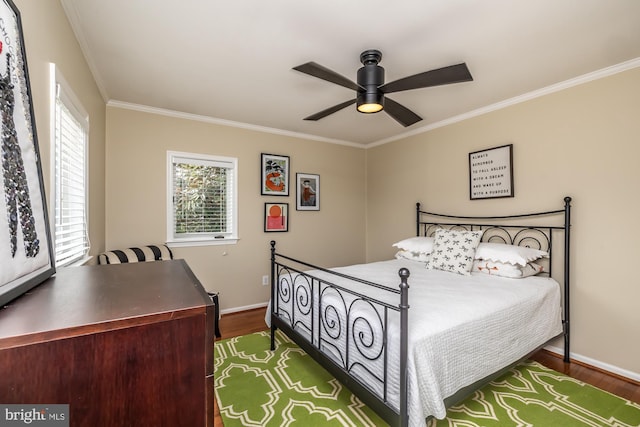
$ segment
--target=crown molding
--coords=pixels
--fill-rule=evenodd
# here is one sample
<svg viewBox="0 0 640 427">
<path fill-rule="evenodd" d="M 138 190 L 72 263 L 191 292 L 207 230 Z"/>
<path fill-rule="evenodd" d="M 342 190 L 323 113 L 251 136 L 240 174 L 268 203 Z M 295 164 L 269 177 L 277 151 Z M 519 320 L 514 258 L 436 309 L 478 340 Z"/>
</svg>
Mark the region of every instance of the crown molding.
<svg viewBox="0 0 640 427">
<path fill-rule="evenodd" d="M 614 75 L 629 70 L 640 67 L 640 58 L 636 58 L 631 60 L 592 72 L 518 96 L 483 107 L 437 122 L 428 125 L 393 137 L 387 138 L 365 145 L 365 148 L 371 148 L 430 131 L 442 127 L 502 109 L 573 87 Z"/>
<path fill-rule="evenodd" d="M 640 57 L 631 60 L 589 73 L 499 102 L 483 107 L 398 135 L 367 144 L 363 144 L 296 132 L 205 116 L 114 100 L 108 100 L 107 106 L 184 119 L 191 120 L 260 132 L 308 140 L 335 144 L 364 149 L 372 148 L 431 131 L 432 130 L 453 124 L 499 110 L 576 86 L 607 77 L 629 70 L 640 67 Z"/>
<path fill-rule="evenodd" d="M 114 100 L 109 100 L 106 106 L 117 108 L 133 110 L 146 113 L 202 122 L 260 132 L 296 138 L 341 145 L 364 149 L 365 145 L 352 142 L 322 137 L 318 136 L 251 124 L 216 118 L 154 107 Z"/>
</svg>

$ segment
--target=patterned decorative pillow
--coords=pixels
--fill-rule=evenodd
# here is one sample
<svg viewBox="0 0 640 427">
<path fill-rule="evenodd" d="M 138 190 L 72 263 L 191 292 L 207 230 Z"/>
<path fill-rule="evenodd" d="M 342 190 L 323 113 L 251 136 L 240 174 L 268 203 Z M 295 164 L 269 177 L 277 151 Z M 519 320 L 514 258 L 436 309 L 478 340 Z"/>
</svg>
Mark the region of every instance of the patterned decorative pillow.
<svg viewBox="0 0 640 427">
<path fill-rule="evenodd" d="M 395 258 L 398 259 L 404 259 L 412 261 L 425 263 L 428 259 L 428 254 L 420 252 L 409 251 L 405 250 L 401 250 L 396 253 Z"/>
<path fill-rule="evenodd" d="M 429 256 L 426 265 L 427 269 L 436 269 L 464 275 L 470 275 L 476 249 L 482 236 L 483 231 L 464 231 L 444 229 L 438 229 L 435 233 L 435 237 L 433 250 Z"/>
<path fill-rule="evenodd" d="M 475 259 L 514 264 L 525 267 L 529 262 L 535 261 L 541 258 L 549 258 L 548 252 L 528 247 L 499 243 L 488 243 L 484 242 L 479 244 L 475 253 Z"/>
<path fill-rule="evenodd" d="M 535 275 L 545 271 L 544 266 L 533 262 L 528 263 L 524 266 L 507 263 L 482 260 L 474 260 L 471 272 L 474 273 L 480 273 L 509 278 L 522 278 Z"/>
</svg>

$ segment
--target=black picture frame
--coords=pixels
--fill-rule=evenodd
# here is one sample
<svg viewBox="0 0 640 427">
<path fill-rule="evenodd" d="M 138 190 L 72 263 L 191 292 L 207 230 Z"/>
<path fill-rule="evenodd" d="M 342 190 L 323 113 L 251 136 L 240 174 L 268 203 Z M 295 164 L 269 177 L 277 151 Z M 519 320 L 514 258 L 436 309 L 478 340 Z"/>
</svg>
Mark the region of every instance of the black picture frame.
<svg viewBox="0 0 640 427">
<path fill-rule="evenodd" d="M 261 195 L 274 196 L 289 196 L 290 171 L 290 156 L 261 153 Z"/>
<path fill-rule="evenodd" d="M 2 131 L 0 135 L 0 242 L 0 307 L 45 281 L 55 273 L 55 255 L 53 251 L 39 148 L 31 92 L 20 12 L 11 0 L 0 0 L 0 16 L 3 26 L 0 38 L 0 106 L 2 112 Z"/>
<path fill-rule="evenodd" d="M 471 200 L 514 197 L 513 154 L 513 143 L 501 146 L 477 151 L 469 153 L 469 192 Z"/>
<path fill-rule="evenodd" d="M 296 210 L 301 211 L 320 211 L 320 175 L 316 174 L 300 173 L 296 173 Z"/>
<path fill-rule="evenodd" d="M 289 203 L 264 203 L 264 232 L 287 232 L 289 229 Z"/>
</svg>

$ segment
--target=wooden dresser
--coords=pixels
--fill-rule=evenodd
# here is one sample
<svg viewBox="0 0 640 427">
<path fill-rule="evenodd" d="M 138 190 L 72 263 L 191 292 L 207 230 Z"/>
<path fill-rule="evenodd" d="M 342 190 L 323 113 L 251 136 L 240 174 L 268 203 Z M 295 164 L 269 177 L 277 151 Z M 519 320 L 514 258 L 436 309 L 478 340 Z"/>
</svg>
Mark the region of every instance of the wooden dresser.
<svg viewBox="0 0 640 427">
<path fill-rule="evenodd" d="M 62 269 L 53 277 L 0 310 L 0 399 L 1 403 L 70 404 L 70 426 L 128 426 L 213 427 L 213 383 L 214 307 L 205 290 L 183 260 L 173 260 L 130 264 L 86 266 Z"/>
</svg>

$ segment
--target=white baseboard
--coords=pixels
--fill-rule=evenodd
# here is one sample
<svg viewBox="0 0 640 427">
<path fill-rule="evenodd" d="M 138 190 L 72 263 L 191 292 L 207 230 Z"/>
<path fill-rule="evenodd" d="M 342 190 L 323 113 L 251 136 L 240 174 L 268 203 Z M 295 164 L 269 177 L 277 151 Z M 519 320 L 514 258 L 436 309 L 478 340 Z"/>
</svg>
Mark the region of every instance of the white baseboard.
<svg viewBox="0 0 640 427">
<path fill-rule="evenodd" d="M 221 315 L 233 313 L 243 311 L 255 309 L 260 308 L 267 307 L 268 303 L 264 302 L 265 303 L 261 303 L 250 305 L 239 307 L 225 309 L 220 311 Z"/>
<path fill-rule="evenodd" d="M 630 379 L 637 382 L 640 382 L 640 373 L 633 372 L 595 359 L 572 352 L 569 357 L 572 359 L 617 375 L 623 377 Z M 563 356 L 565 351 L 561 348 L 553 346 L 544 346 L 545 349 L 553 353 Z"/>
</svg>

